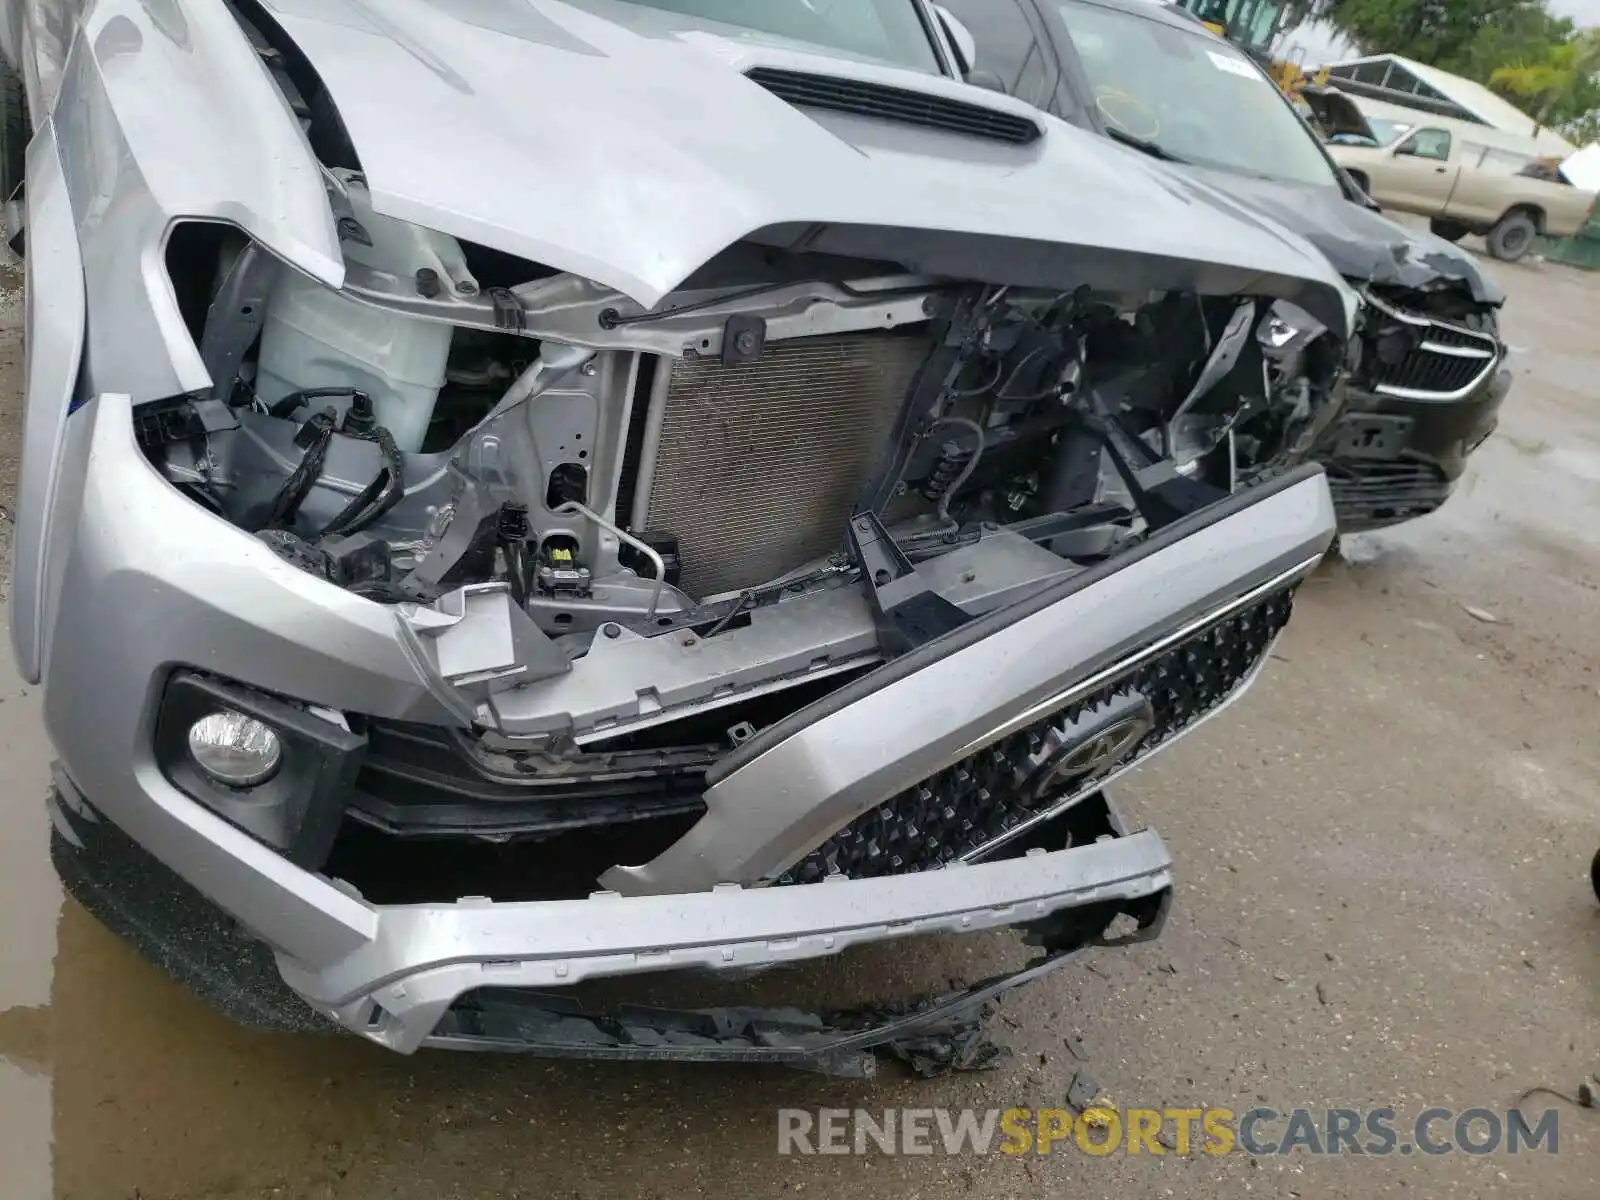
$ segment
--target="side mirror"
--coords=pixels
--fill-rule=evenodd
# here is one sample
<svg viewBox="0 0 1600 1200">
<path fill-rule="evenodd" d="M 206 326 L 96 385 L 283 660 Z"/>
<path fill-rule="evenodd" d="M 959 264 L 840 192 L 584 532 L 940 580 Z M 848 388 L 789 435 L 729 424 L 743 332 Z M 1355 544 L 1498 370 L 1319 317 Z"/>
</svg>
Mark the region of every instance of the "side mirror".
<svg viewBox="0 0 1600 1200">
<path fill-rule="evenodd" d="M 936 3 L 933 7 L 955 52 L 957 59 L 957 66 L 962 76 L 969 79 L 976 65 L 977 49 L 976 40 L 968 28 L 947 8 Z"/>
<path fill-rule="evenodd" d="M 1357 178 L 1341 166 L 1338 171 L 1340 181 L 1348 199 L 1372 211 L 1382 212 L 1381 205 L 1370 195 Z"/>
</svg>

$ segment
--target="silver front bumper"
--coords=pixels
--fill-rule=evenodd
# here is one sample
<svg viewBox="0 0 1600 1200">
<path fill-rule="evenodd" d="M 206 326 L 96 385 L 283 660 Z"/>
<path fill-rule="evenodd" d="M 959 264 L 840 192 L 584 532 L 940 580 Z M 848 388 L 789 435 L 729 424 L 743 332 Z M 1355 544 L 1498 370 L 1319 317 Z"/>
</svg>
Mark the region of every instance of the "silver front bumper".
<svg viewBox="0 0 1600 1200">
<path fill-rule="evenodd" d="M 302 870 L 173 788 L 153 761 L 150 741 L 161 690 L 173 667 L 191 665 L 326 706 L 392 718 L 449 723 L 449 712 L 407 652 L 396 622 L 380 607 L 303 574 L 177 494 L 146 465 L 134 443 L 126 398 L 104 397 L 74 415 L 66 466 L 71 508 L 59 510 L 53 625 L 45 662 L 46 722 L 64 763 L 59 785 L 69 807 L 103 817 L 273 948 L 284 979 L 313 1006 L 363 1036 L 405 1052 L 424 1044 L 454 999 L 474 988 L 556 987 L 592 978 L 691 966 L 730 971 L 812 958 L 888 937 L 1011 926 L 1084 905 L 1149 897 L 1170 888 L 1170 859 L 1152 831 L 1066 850 L 915 875 L 775 888 L 754 886 L 866 808 L 1072 696 L 1100 674 L 1274 579 L 1287 586 L 1314 566 L 1334 533 L 1333 511 L 1321 472 L 1304 471 L 1155 536 L 1124 562 L 1086 573 L 901 658 L 754 741 L 720 770 L 705 819 L 654 863 L 619 872 L 610 892 L 575 901 L 503 904 L 472 900 L 413 906 L 375 906 L 324 876 Z"/>
<path fill-rule="evenodd" d="M 704 888 L 724 880 L 751 882 L 771 879 L 855 817 L 1012 732 L 1064 708 L 1158 651 L 1265 594 L 1290 588 L 1314 568 L 1330 542 L 1335 520 L 1325 478 L 1313 467 L 1255 496 L 1237 495 L 1200 518 L 1158 533 L 1137 550 L 987 616 L 897 660 L 767 731 L 713 768 L 705 798 L 709 812 L 688 834 L 647 865 L 613 869 L 602 882 L 624 893 L 662 893 Z"/>
<path fill-rule="evenodd" d="M 788 888 L 718 887 L 706 892 L 646 897 L 602 893 L 584 900 L 518 904 L 470 903 L 381 908 L 377 938 L 338 963 L 315 972 L 282 955 L 278 963 L 285 980 L 312 1005 L 353 1031 L 403 1053 L 423 1045 L 453 1002 L 474 989 L 550 989 L 604 977 L 687 968 L 732 971 L 814 959 L 890 938 L 986 930 L 1040 919 L 1065 909 L 1109 901 L 1131 902 L 1171 888 L 1171 856 L 1156 832 L 1145 831 L 1119 839 L 992 864 L 876 880 L 845 880 Z"/>
</svg>

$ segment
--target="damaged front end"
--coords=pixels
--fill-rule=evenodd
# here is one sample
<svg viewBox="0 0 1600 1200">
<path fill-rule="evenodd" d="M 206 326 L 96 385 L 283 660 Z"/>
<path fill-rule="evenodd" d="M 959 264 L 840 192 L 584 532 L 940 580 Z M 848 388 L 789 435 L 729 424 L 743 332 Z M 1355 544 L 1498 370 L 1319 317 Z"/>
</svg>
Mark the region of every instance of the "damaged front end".
<svg viewBox="0 0 1600 1200">
<path fill-rule="evenodd" d="M 305 698 L 313 686 L 277 687 L 190 653 L 160 683 L 154 754 L 162 784 L 380 918 L 351 953 L 280 948 L 277 967 L 296 993 L 339 1024 L 396 1048 L 476 1044 L 557 1054 L 769 1060 L 856 1073 L 872 1045 L 955 1065 L 988 999 L 1088 945 L 1157 931 L 1171 883 L 1160 839 L 1126 829 L 1105 800 L 1106 785 L 1216 712 L 1252 681 L 1333 529 L 1326 488 L 1316 468 L 1294 467 L 1331 421 L 1344 341 L 1298 305 L 1272 298 L 1027 287 L 917 275 L 752 240 L 735 246 L 650 310 L 608 289 L 381 217 L 352 173 L 330 177 L 349 263 L 342 291 L 311 283 L 219 226 L 177 231 L 168 264 L 216 384 L 206 392 L 125 407 L 129 433 L 173 497 L 233 526 L 276 562 L 280 586 L 339 594 L 384 619 L 424 690 L 403 718 Z M 897 935 L 1030 926 L 1045 963 L 913 1010 L 822 1019 L 739 1009 L 591 1020 L 541 992 L 586 978 L 676 967 L 756 969 Z M 244 787 L 197 770 L 185 733 L 215 711 L 263 723 L 284 748 L 276 776 Z M 102 802 L 64 773 L 57 812 L 64 877 L 115 927 L 121 902 L 71 857 L 95 842 Z M 117 404 L 99 400 L 95 452 Z M 272 600 L 238 594 L 239 617 Z"/>
<path fill-rule="evenodd" d="M 68 102 L 29 163 L 30 449 L 20 508 L 16 643 L 57 749 L 55 859 L 73 894 L 208 998 L 255 1024 L 331 1023 L 403 1053 L 431 1044 L 609 1057 L 762 1060 L 858 1074 L 875 1045 L 934 1069 L 982 1062 L 974 1016 L 995 996 L 1091 947 L 1154 936 L 1171 902 L 1171 858 L 1157 833 L 1123 823 L 1106 788 L 1238 698 L 1257 676 L 1336 525 L 1325 475 L 1306 459 L 1336 420 L 1356 299 L 1307 244 L 1019 104 L 947 79 L 733 38 L 627 28 L 580 5 L 549 7 L 570 29 L 491 33 L 428 4 L 393 4 L 398 31 L 325 20 L 304 6 L 194 6 L 182 42 L 128 6 L 149 75 L 93 68 L 121 43 L 87 30 L 62 82 Z M 576 985 L 685 971 L 730 979 L 904 938 L 1020 928 L 1044 959 L 922 1005 L 656 1006 L 588 1016 L 570 1001 Z M 151 111 L 143 78 L 179 79 L 196 96 L 223 74 L 238 84 L 223 101 L 270 146 L 246 174 L 215 179 L 193 106 Z M 615 108 L 607 172 L 595 172 L 593 138 L 541 115 L 500 122 L 489 81 L 534 79 Z M 129 143 L 102 154 L 66 116 L 115 112 L 88 127 Z M 491 140 L 505 181 L 463 189 Z M 426 172 L 398 133 L 410 123 L 428 136 Z M 453 75 L 417 62 L 418 43 L 461 68 Z"/>
<path fill-rule="evenodd" d="M 188 497 L 253 536 L 291 567 L 385 606 L 436 700 L 466 731 L 446 737 L 352 717 L 384 767 L 366 769 L 345 814 L 362 841 L 401 849 L 417 838 L 463 837 L 505 846 L 596 825 L 679 826 L 697 811 L 703 777 L 723 756 L 894 659 L 1121 558 L 1165 529 L 1283 472 L 1327 429 L 1343 343 L 1307 312 L 1283 300 L 1041 289 L 882 273 L 880 265 L 739 244 L 650 311 L 609 289 L 498 256 L 480 279 L 481 250 L 374 213 L 357 175 L 335 179 L 349 274 L 339 293 L 298 276 L 240 239 L 212 240 L 218 282 L 196 335 L 217 381 L 211 392 L 137 407 L 134 432 L 151 462 Z M 1019 781 L 918 830 L 920 845 L 899 856 L 893 829 L 873 843 L 906 867 L 935 866 L 985 851 L 1001 824 L 1023 828 L 1058 797 L 1030 778 L 1034 750 L 1006 767 Z M 474 801 L 468 783 L 453 783 L 460 807 L 402 781 L 409 771 L 439 777 L 434 760 L 454 760 L 454 775 L 513 790 L 533 781 L 524 803 Z M 684 885 L 826 875 L 815 858 L 683 880 Z M 1192 677 L 1192 717 L 1241 680 L 1249 655 L 1213 678 Z M 1258 650 L 1287 611 L 1227 634 Z M 1170 733 L 1147 718 L 1127 754 Z M 384 893 L 397 885 L 382 868 L 353 882 Z M 329 843 L 303 851 L 311 866 L 344 849 Z M 612 815 L 587 821 L 579 810 L 592 799 Z"/>
<path fill-rule="evenodd" d="M 1358 356 L 1345 386 L 1345 411 L 1321 439 L 1314 456 L 1326 466 L 1343 530 L 1349 532 L 1383 527 L 1433 512 L 1449 498 L 1472 453 L 1493 433 L 1512 379 L 1507 350 L 1498 333 L 1499 300 L 1478 299 L 1467 287 L 1443 275 L 1432 277 L 1426 288 L 1373 283 L 1363 289 L 1363 305 L 1357 328 Z"/>
</svg>

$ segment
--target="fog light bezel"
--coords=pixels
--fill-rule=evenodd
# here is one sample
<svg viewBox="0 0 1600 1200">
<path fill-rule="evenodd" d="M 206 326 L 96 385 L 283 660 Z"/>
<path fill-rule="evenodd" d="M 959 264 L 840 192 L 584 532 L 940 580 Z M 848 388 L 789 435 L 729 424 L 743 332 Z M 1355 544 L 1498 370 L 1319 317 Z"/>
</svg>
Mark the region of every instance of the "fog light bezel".
<svg viewBox="0 0 1600 1200">
<path fill-rule="evenodd" d="M 182 669 L 171 676 L 163 693 L 154 736 L 154 756 L 164 776 L 181 792 L 279 852 L 298 866 L 314 869 L 325 861 L 341 823 L 345 805 L 366 752 L 366 737 L 280 698 L 232 681 Z M 193 758 L 188 733 L 199 720 L 219 711 L 232 711 L 261 722 L 278 736 L 280 757 L 275 771 L 254 785 L 232 786 L 213 777 Z"/>
</svg>

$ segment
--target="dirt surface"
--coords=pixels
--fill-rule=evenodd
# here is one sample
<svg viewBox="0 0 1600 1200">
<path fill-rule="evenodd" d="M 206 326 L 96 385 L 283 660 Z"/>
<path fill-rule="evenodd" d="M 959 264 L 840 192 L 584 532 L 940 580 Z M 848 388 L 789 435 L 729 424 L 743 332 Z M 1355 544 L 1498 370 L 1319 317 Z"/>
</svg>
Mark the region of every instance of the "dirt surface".
<svg viewBox="0 0 1600 1200">
<path fill-rule="evenodd" d="M 437 1054 L 400 1059 L 350 1039 L 256 1036 L 217 1019 L 61 896 L 45 862 L 46 749 L 34 697 L 0 655 L 0 1123 L 0 1196 L 99 1200 L 286 1197 L 393 1200 L 453 1197 L 786 1196 L 1484 1196 L 1594 1197 L 1600 1159 L 1600 1114 L 1563 1109 L 1558 1154 L 1372 1158 L 1088 1157 L 1064 1143 L 1047 1157 L 778 1157 L 777 1107 L 1060 1105 L 1075 1070 L 1088 1069 L 1117 1105 L 1271 1107 L 1505 1108 L 1536 1083 L 1568 1090 L 1600 1066 L 1600 911 L 1586 881 L 1600 822 L 1600 277 L 1549 266 L 1496 267 L 1512 293 L 1504 325 L 1522 372 L 1500 428 L 1445 511 L 1398 531 L 1355 538 L 1304 590 L 1278 662 L 1245 700 L 1120 789 L 1123 805 L 1166 835 L 1182 873 L 1175 915 L 1161 941 L 1129 951 L 1103 951 L 1006 1002 L 995 1030 L 1016 1056 L 996 1073 L 925 1083 L 896 1073 L 859 1085 L 772 1070 L 630 1069 Z M 967 976 L 1016 950 L 999 937 L 884 949 L 833 968 L 864 977 Z M 17 333 L 0 333 L 0 479 L 9 484 L 16 443 Z"/>
</svg>

